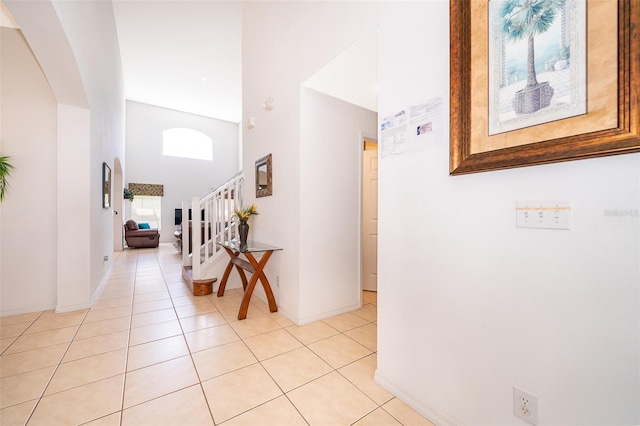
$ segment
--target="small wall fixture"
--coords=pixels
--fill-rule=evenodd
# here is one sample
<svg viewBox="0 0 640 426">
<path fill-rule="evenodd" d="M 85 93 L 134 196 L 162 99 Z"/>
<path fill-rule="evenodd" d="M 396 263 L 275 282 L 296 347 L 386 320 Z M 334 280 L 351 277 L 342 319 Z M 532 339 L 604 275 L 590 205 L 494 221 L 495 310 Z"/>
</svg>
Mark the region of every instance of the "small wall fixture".
<svg viewBox="0 0 640 426">
<path fill-rule="evenodd" d="M 254 128 L 255 126 L 255 117 L 250 117 L 248 120 L 247 124 L 247 128 L 250 129 Z"/>
<path fill-rule="evenodd" d="M 271 97 L 268 97 L 264 103 L 262 105 L 265 110 L 270 111 L 274 109 L 276 101 L 275 102 L 275 98 Z"/>
</svg>

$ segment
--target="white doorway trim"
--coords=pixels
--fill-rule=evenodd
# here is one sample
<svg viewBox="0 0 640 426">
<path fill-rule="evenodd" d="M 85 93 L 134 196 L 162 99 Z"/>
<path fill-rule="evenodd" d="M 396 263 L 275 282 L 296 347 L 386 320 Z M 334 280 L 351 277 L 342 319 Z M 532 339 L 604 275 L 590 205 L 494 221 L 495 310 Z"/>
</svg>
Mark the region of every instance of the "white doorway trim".
<svg viewBox="0 0 640 426">
<path fill-rule="evenodd" d="M 114 157 L 113 186 L 113 191 L 112 195 L 113 205 L 113 243 L 114 251 L 119 251 L 123 250 L 123 220 L 124 216 L 123 195 L 123 174 L 121 162 L 118 157 Z"/>
<path fill-rule="evenodd" d="M 363 197 L 363 188 L 364 182 L 363 177 L 364 147 L 365 141 L 372 141 L 377 143 L 378 141 L 377 135 L 372 135 L 365 132 L 359 132 L 359 143 L 358 147 L 360 152 L 359 157 L 358 172 L 359 170 L 359 196 L 360 198 L 358 215 L 359 219 L 360 235 L 358 243 L 359 253 L 359 268 L 358 272 L 359 282 L 359 289 L 360 297 L 362 297 L 362 292 L 364 288 L 363 283 L 364 283 L 363 268 L 364 253 L 363 238 L 363 224 L 364 226 L 363 217 L 364 208 Z"/>
</svg>

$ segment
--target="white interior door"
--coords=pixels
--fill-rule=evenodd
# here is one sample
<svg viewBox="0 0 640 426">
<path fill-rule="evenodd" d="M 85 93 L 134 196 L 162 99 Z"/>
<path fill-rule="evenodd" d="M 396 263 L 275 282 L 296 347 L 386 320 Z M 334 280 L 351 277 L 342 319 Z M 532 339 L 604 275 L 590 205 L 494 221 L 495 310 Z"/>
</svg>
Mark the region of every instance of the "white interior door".
<svg viewBox="0 0 640 426">
<path fill-rule="evenodd" d="M 378 149 L 372 149 L 363 151 L 363 202 L 362 257 L 362 284 L 363 290 L 373 291 L 377 291 L 377 277 L 378 225 Z"/>
</svg>

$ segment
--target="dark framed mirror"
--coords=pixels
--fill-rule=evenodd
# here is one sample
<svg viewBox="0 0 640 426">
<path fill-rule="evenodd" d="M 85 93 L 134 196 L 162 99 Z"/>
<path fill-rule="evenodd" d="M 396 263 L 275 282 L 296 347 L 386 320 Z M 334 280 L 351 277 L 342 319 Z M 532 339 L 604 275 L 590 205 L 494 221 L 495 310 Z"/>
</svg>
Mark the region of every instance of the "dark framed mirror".
<svg viewBox="0 0 640 426">
<path fill-rule="evenodd" d="M 255 171 L 256 193 L 256 198 L 261 197 L 268 196 L 272 195 L 272 155 L 270 154 L 266 156 L 259 159 L 255 162 Z"/>
<path fill-rule="evenodd" d="M 109 208 L 111 205 L 111 170 L 107 164 L 103 162 L 102 179 L 103 183 L 102 188 L 102 208 Z"/>
</svg>

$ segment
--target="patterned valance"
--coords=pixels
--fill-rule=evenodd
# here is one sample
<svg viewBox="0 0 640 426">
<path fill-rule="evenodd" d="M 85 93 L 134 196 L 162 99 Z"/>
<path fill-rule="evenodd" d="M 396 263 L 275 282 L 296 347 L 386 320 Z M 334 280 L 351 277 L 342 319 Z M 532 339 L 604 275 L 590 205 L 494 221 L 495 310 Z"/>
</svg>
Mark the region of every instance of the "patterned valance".
<svg viewBox="0 0 640 426">
<path fill-rule="evenodd" d="M 163 196 L 163 184 L 155 184 L 133 183 L 129 183 L 128 188 L 134 195 L 147 196 Z"/>
</svg>

